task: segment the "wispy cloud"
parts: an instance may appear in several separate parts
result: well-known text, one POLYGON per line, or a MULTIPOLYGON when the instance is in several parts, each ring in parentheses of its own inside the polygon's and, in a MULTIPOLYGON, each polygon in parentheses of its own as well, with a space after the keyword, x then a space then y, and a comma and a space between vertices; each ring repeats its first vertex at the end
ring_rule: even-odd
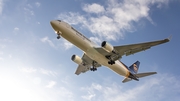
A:
POLYGON ((71 24, 78 25, 82 25, 80 26, 84 27, 94 34, 101 38, 108 40, 116 40, 120 38, 123 38, 125 30, 126 31, 131 32, 136 30, 134 25, 133 24, 134 22, 138 22, 142 19, 145 18, 151 22, 152 23, 154 23, 152 19, 150 18, 149 14, 150 8, 151 6, 156 4, 159 5, 164 5, 168 4, 169 0, 144 0, 146 1, 138 0, 125 0, 121 1, 115 0, 108 0, 107 2, 107 6, 104 6, 96 3, 90 4, 84 4, 82 8, 87 14, 80 14, 76 12, 62 13, 58 15, 58 17, 67 22, 71 24))
POLYGON ((49 37, 45 36, 47 37, 44 37, 40 39, 42 41, 40 42, 47 43, 52 47, 56 49, 64 47, 62 48, 65 50, 67 50, 73 47, 73 44, 64 39, 56 40, 50 40, 49 37))
POLYGON ((19 31, 19 29, 20 28, 16 27, 15 26, 14 31, 19 31))
POLYGON ((37 2, 35 3, 36 7, 40 7, 41 5, 41 3, 39 2, 37 2))
POLYGON ((24 7, 24 11, 26 15, 30 15, 33 16, 34 15, 34 11, 28 8, 24 7))
POLYGON ((47 42, 51 47, 56 48, 56 47, 52 41, 46 36, 46 37, 39 39, 44 43, 46 43, 47 42))
POLYGON ((101 44, 102 40, 97 37, 90 37, 89 39, 99 45, 101 44))
POLYGON ((14 31, 19 31, 19 29, 20 28, 16 27, 15 26, 14 31))
POLYGON ((94 3, 93 4, 89 5, 91 4, 85 4, 82 9, 87 12, 90 13, 94 13, 98 14, 99 13, 103 13, 105 11, 104 7, 98 4, 94 3))
POLYGON ((54 71, 49 70, 41 68, 40 71, 40 73, 50 76, 55 76, 53 77, 57 76, 57 73, 54 71))
POLYGON ((32 67, 19 67, 19 70, 23 72, 30 73, 34 73, 38 70, 32 67))
MULTIPOLYGON (((176 96, 180 94, 180 81, 177 79, 180 78, 173 75, 167 74, 160 74, 159 73, 158 78, 151 78, 147 80, 143 81, 138 81, 142 83, 138 83, 137 85, 132 85, 130 88, 122 87, 125 86, 124 84, 120 85, 116 83, 115 82, 110 85, 104 84, 106 85, 101 84, 93 83, 88 87, 82 87, 81 91, 82 90, 86 92, 86 94, 82 96, 83 99, 91 101, 96 101, 100 100, 107 101, 121 101, 119 100, 126 101, 132 101, 130 100, 142 101, 146 100, 147 101, 161 101, 159 100, 169 101, 169 99, 172 99, 174 101, 178 101, 180 98, 176 96), (95 96, 92 96, 93 95, 95 96)), ((135 82, 137 81, 133 81, 131 82, 135 82)), ((127 82, 126 85, 128 85, 127 82)))
POLYGON ((21 30, 17 27, 16 26, 13 30, 13 33, 18 34, 18 31, 21 30))
POLYGON ((65 49, 66 50, 67 50, 73 47, 73 44, 64 39, 63 40, 63 44, 62 44, 65 49))
POLYGON ((74 94, 76 93, 71 92, 71 91, 64 87, 61 87, 57 90, 59 90, 58 96, 61 96, 59 97, 68 101, 74 101, 74 94))
POLYGON ((87 91, 87 94, 85 95, 80 96, 83 98, 83 99, 91 101, 94 97, 96 97, 97 94, 96 93, 97 91, 101 91, 102 90, 102 86, 100 84, 92 83, 90 87, 82 87, 81 90, 86 91, 87 91))
POLYGON ((55 87, 56 83, 55 81, 51 81, 48 83, 49 84, 45 86, 48 88, 53 88, 54 85, 55 87))

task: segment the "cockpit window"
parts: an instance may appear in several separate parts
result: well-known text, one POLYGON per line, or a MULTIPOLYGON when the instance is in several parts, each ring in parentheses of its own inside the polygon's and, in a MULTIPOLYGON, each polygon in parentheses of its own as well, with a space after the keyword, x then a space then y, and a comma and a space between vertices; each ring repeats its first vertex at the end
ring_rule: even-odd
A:
POLYGON ((56 20, 60 22, 62 21, 60 20, 56 20))

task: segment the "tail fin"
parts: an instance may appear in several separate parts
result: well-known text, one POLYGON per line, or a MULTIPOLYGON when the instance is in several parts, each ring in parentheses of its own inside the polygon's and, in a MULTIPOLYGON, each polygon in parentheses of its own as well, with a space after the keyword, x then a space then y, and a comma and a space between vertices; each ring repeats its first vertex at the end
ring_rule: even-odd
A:
POLYGON ((132 64, 129 68, 130 70, 136 74, 138 71, 140 63, 141 62, 137 61, 136 62, 132 64))

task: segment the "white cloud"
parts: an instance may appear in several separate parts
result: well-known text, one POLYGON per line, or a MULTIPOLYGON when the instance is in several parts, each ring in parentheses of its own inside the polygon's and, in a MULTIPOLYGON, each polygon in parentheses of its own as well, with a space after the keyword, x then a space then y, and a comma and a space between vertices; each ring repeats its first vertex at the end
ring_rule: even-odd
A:
POLYGON ((65 49, 66 50, 67 50, 73 47, 73 44, 64 39, 63 40, 63 46, 65 49))
POLYGON ((0 16, 2 14, 3 8, 3 0, 0 0, 0 16))
POLYGON ((56 48, 56 47, 52 41, 46 36, 46 37, 39 39, 44 43, 46 43, 47 42, 51 47, 56 48))
POLYGON ((102 90, 102 86, 99 84, 92 83, 92 88, 93 88, 99 91, 102 90))
POLYGON ((20 28, 16 27, 15 26, 14 31, 19 31, 19 29, 20 28))
POLYGON ((99 45, 102 43, 102 40, 96 37, 90 37, 89 39, 99 45))
POLYGON ((92 83, 90 87, 81 87, 81 90, 86 91, 87 91, 87 94, 85 95, 80 96, 83 98, 83 99, 91 101, 94 97, 96 97, 97 94, 96 93, 97 91, 101 91, 102 90, 102 86, 100 84, 92 83), (95 92, 95 90, 96 90, 96 91, 95 92))
POLYGON ((41 3, 37 2, 35 3, 36 7, 40 7, 41 5, 41 3))
POLYGON ((95 94, 93 94, 90 92, 88 92, 88 95, 81 96, 83 99, 91 101, 92 98, 95 97, 95 94))
POLYGON ((73 44, 64 39, 61 38, 60 40, 52 41, 46 36, 46 37, 39 39, 42 41, 40 42, 47 43, 52 47, 58 49, 60 46, 60 48, 64 47, 65 50, 67 50, 73 47, 73 44), (59 42, 60 41, 62 42, 59 42))
POLYGON ((162 101, 160 100, 169 101, 169 99, 172 99, 174 101, 178 101, 180 98, 178 95, 180 94, 180 81, 177 79, 180 78, 173 75, 165 74, 157 74, 158 78, 153 78, 155 77, 150 78, 150 76, 148 79, 144 78, 141 79, 147 79, 145 81, 140 79, 140 81, 139 82, 133 81, 131 81, 131 83, 134 82, 138 83, 136 85, 132 85, 127 83, 125 84, 120 84, 122 85, 113 82, 113 83, 106 85, 108 84, 103 85, 103 84, 92 83, 90 86, 82 88, 81 90, 85 91, 84 95, 81 96, 83 99, 93 101, 116 101, 129 101, 133 100, 138 101, 145 101, 143 100, 150 101, 162 101), (128 88, 127 87, 126 85, 132 86, 128 88), (91 96, 94 95, 93 97, 91 96))
POLYGON ((33 16, 34 15, 34 11, 28 8, 24 7, 24 10, 26 15, 30 15, 33 16))
POLYGON ((78 25, 80 25, 88 30, 102 39, 109 40, 116 40, 122 38, 123 38, 124 34, 125 31, 132 32, 136 30, 134 25, 133 24, 135 21, 136 23, 139 21, 144 18, 145 18, 151 22, 153 24, 154 24, 153 20, 150 18, 149 13, 151 6, 156 4, 159 5, 167 5, 169 1, 170 0, 125 0, 121 1, 115 0, 108 0, 106 6, 101 6, 103 5, 92 3, 94 4, 85 4, 82 8, 82 9, 91 14, 84 14, 84 15, 74 12, 66 13, 62 13, 58 15, 58 19, 59 18, 71 24, 78 25), (96 9, 99 8, 101 9, 96 9))
POLYGON ((19 67, 19 70, 23 72, 29 73, 33 73, 37 71, 38 70, 32 67, 19 67))
POLYGON ((94 3, 93 4, 89 5, 91 4, 85 4, 82 9, 87 12, 90 13, 97 13, 97 14, 105 11, 104 7, 98 4, 94 3))
MULTIPOLYGON (((62 87, 58 88, 59 93, 58 91, 57 95, 58 93, 58 98, 65 99, 63 100, 70 101, 76 101, 74 99, 74 95, 76 93, 78 92, 74 92, 74 94, 72 92, 66 88, 65 87, 62 87)), ((59 99, 57 100, 59 101, 59 99)))
POLYGON ((58 74, 54 71, 48 70, 41 68, 40 71, 40 73, 50 76, 56 76, 58 74))
POLYGON ((56 84, 56 82, 54 81, 50 81, 46 87, 49 88, 53 88, 56 84))
POLYGON ((70 24, 75 25, 82 23, 85 24, 88 22, 86 22, 87 20, 85 17, 80 15, 79 13, 70 12, 68 13, 62 13, 57 16, 59 17, 57 18, 62 19, 70 24))

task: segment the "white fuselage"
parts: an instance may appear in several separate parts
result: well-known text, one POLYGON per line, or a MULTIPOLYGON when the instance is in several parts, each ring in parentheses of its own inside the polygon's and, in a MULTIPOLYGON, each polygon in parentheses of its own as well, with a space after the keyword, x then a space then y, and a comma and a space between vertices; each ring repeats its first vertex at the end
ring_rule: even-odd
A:
POLYGON ((84 51, 84 52, 87 56, 93 60, 94 60, 100 64, 110 68, 112 70, 120 75, 127 77, 128 77, 130 73, 129 71, 119 60, 115 61, 115 64, 111 65, 108 64, 108 62, 109 60, 103 55, 94 49, 94 47, 97 47, 97 45, 87 38, 82 34, 72 27, 67 23, 59 20, 60 21, 56 20, 52 20, 54 21, 51 21, 51 24, 53 28, 56 32, 59 31, 62 33, 61 36, 79 48, 84 51))

